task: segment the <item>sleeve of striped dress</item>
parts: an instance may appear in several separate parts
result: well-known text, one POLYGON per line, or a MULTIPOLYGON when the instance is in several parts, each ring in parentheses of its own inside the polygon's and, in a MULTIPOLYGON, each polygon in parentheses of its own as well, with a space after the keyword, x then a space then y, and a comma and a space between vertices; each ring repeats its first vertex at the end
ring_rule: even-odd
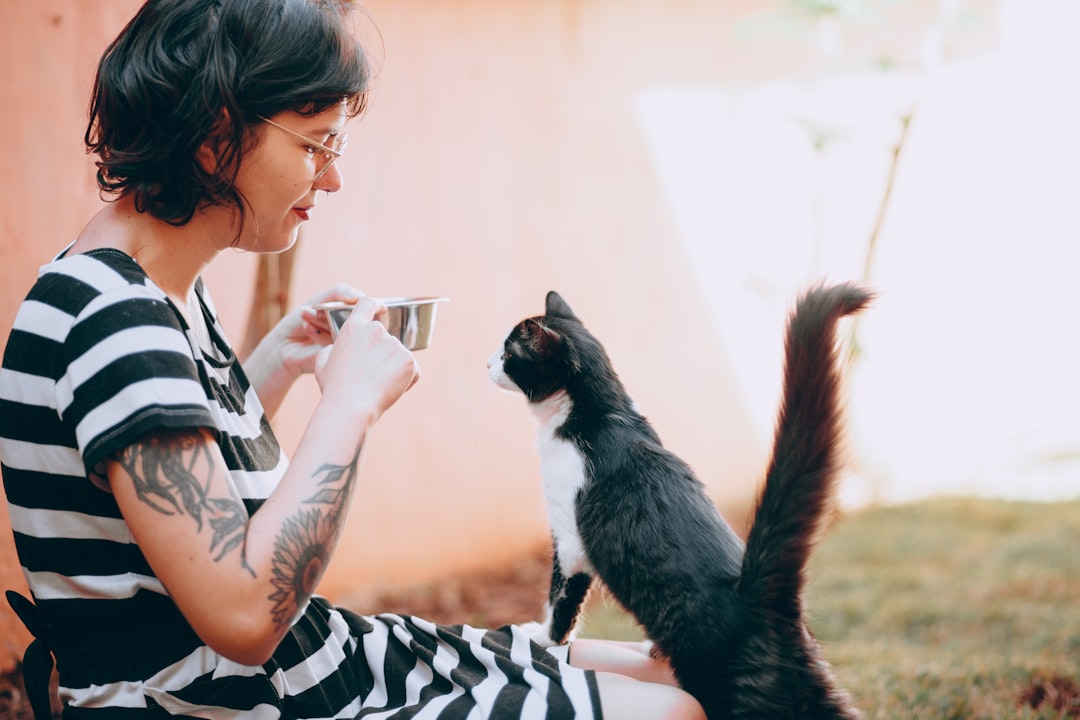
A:
POLYGON ((215 426, 194 356, 194 350, 173 308, 163 300, 143 292, 143 288, 129 286, 121 291, 106 293, 82 310, 65 341, 66 371, 57 386, 57 405, 66 423, 73 428, 88 474, 105 458, 156 429, 177 429, 215 426))

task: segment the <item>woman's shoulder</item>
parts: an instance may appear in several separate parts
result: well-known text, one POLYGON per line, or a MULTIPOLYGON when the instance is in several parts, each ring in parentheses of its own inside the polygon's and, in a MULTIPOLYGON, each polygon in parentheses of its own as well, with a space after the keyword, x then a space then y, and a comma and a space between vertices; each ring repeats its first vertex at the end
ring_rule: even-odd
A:
POLYGON ((146 273, 133 258, 122 251, 114 248, 98 248, 81 253, 74 254, 66 251, 62 252, 39 269, 38 284, 46 283, 50 285, 66 285, 81 283, 101 294, 121 288, 152 286, 146 273))
POLYGON ((166 303, 166 295, 152 283, 136 261, 117 249, 97 249, 85 253, 60 255, 40 268, 36 281, 26 296, 24 305, 44 307, 61 312, 73 319, 83 313, 90 305, 109 304, 129 299, 166 303))
MULTIPOLYGON (((118 250, 100 249, 78 254, 63 254, 41 267, 36 281, 27 294, 15 316, 12 329, 21 338, 39 337, 51 347, 55 344, 65 345, 71 342, 88 347, 124 329, 152 325, 182 332, 183 328, 165 294, 152 283, 134 260, 118 250)), ((179 338, 174 342, 181 347, 187 347, 179 338)))

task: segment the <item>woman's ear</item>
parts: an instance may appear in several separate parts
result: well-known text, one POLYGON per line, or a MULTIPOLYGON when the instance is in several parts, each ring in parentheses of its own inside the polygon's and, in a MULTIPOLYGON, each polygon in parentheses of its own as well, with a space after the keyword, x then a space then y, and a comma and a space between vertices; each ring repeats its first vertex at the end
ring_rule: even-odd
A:
POLYGON ((223 163, 223 149, 228 146, 228 141, 234 130, 230 115, 227 109, 222 108, 219 116, 207 136, 196 151, 196 158, 203 170, 209 175, 217 175, 223 163))

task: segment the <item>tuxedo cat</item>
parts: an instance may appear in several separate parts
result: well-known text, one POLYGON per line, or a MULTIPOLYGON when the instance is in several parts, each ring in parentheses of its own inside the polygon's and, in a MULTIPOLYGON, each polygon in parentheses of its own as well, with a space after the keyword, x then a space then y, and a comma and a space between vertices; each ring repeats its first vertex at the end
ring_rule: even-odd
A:
POLYGON ((538 641, 549 646, 569 640, 590 587, 597 578, 642 625, 656 652, 667 658, 681 686, 699 700, 711 720, 738 718, 852 719, 861 716, 838 685, 805 623, 802 595, 806 562, 833 502, 841 427, 840 377, 835 330, 839 319, 863 309, 872 295, 852 284, 814 287, 799 299, 787 325, 783 395, 772 454, 746 545, 724 520, 687 464, 663 447, 657 433, 634 406, 602 346, 555 291, 546 296, 546 314, 519 322, 488 362, 489 375, 500 387, 523 392, 539 424, 539 444, 544 490, 554 542, 553 566, 547 612, 538 641))

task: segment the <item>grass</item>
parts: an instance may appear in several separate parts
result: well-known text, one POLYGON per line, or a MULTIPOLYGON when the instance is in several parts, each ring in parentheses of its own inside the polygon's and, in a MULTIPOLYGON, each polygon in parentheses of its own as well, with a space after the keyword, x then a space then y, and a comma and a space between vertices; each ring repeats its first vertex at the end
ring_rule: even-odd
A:
MULTIPOLYGON (((807 601, 810 623, 843 685, 855 698, 867 719, 930 718, 941 720, 976 718, 992 720, 1080 718, 1080 503, 1043 504, 951 499, 863 511, 838 519, 813 557, 807 601)), ((590 603, 583 636, 638 639, 642 632, 624 612, 601 598, 590 603)))

